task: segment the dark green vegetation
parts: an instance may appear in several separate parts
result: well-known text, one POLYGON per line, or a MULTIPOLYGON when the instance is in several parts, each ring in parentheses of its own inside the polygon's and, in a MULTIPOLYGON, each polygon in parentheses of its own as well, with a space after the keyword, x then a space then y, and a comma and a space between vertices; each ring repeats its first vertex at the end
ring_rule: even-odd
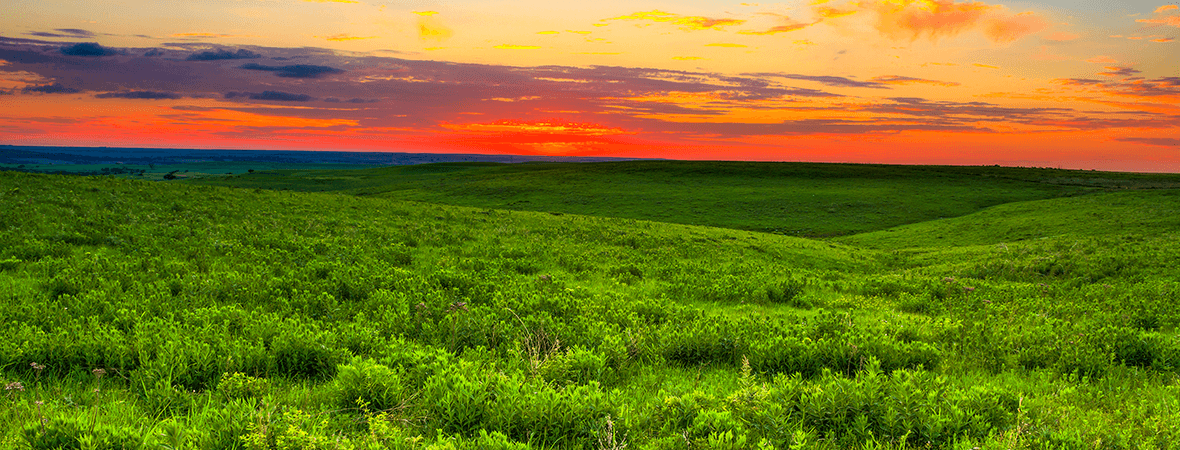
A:
POLYGON ((175 164, 0 164, 0 171, 8 171, 70 175, 98 175, 155 181, 244 174, 260 171, 291 170, 335 170, 368 168, 373 166, 348 164, 323 164, 235 161, 204 161, 175 164))
POLYGON ((1180 175, 1112 173, 1020 168, 856 165, 842 164, 634 161, 607 163, 529 163, 525 164, 457 163, 389 167, 360 170, 314 171, 290 170, 198 179, 194 182, 211 185, 303 191, 333 191, 357 195, 475 207, 592 215, 720 227, 807 237, 828 237, 883 229, 904 224, 968 214, 998 204, 1075 195, 1101 187, 1180 187, 1180 175))
MULTIPOLYGON (((320 178, 328 194, 84 177, 0 173, 0 380, 7 388, 0 402, 0 448, 343 449, 619 449, 630 449, 1047 448, 1175 448, 1180 446, 1180 281, 1180 192, 1171 189, 1102 191, 1092 185, 1164 186, 1170 178, 991 168, 946 169, 896 168, 901 175, 835 177, 858 168, 799 165, 795 169, 829 174, 786 178, 701 175, 699 187, 673 189, 657 184, 694 178, 672 174, 674 163, 651 174, 624 172, 617 198, 665 197, 690 211, 696 200, 717 194, 721 208, 703 208, 701 223, 714 223, 735 212, 726 196, 741 192, 770 205, 773 186, 803 212, 792 223, 819 222, 807 233, 845 236, 822 241, 740 230, 580 215, 465 207, 396 200, 429 194, 425 189, 378 193, 345 173, 257 174, 215 182, 306 190, 320 178), (805 196, 827 192, 823 209, 807 209, 805 196), (878 190, 843 192, 866 182, 878 190)), ((582 177, 536 188, 536 167, 521 167, 517 198, 560 202, 555 185, 607 193, 582 177)), ((459 199, 467 166, 418 167, 457 202, 494 201, 481 190, 459 199)), ((587 172, 613 181, 611 171, 592 165, 587 172)), ((643 212, 639 206, 588 212, 643 212)))

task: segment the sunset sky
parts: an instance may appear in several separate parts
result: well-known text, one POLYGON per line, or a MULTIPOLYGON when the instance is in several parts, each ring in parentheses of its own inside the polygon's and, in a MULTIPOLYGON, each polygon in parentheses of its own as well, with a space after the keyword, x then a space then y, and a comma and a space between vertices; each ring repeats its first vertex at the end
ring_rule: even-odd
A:
POLYGON ((620 0, 569 3, 546 1, 198 0, 167 2, 133 0, 7 0, 0 10, 0 144, 30 145, 492 153, 704 159, 1041 166, 1180 173, 1180 6, 1159 0, 1104 2, 1058 0, 1000 3, 947 0, 809 0, 774 3, 620 0))

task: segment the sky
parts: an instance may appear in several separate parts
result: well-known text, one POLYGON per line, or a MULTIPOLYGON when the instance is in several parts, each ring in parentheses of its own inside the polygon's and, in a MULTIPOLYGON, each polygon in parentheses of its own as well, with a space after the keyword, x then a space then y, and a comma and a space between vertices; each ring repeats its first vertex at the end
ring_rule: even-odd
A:
POLYGON ((1022 166, 1180 173, 1180 6, 1160 0, 1140 1, 1050 0, 1007 3, 951 0, 809 0, 777 2, 606 0, 572 3, 545 1, 209 0, 166 2, 133 0, 8 0, 0 8, 0 143, 16 145, 490 153, 695 159, 1022 166))

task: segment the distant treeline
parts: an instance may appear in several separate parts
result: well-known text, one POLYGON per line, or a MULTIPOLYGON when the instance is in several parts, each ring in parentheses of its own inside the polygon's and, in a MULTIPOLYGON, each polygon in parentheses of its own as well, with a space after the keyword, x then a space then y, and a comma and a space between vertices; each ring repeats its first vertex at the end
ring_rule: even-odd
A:
POLYGON ((568 157, 536 155, 437 154, 433 153, 314 151, 167 149, 157 148, 79 147, 45 147, 0 145, 0 164, 35 164, 56 163, 79 164, 151 164, 164 165, 200 162, 243 162, 247 161, 281 163, 324 163, 366 165, 404 165, 443 162, 483 162, 516 163, 534 161, 563 162, 595 162, 633 160, 637 158, 568 157))

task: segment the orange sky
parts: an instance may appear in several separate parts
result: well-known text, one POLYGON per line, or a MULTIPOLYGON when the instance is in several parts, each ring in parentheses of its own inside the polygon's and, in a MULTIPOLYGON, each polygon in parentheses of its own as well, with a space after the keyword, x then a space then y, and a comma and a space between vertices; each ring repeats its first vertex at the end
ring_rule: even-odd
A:
POLYGON ((810 0, 776 3, 602 1, 573 6, 542 2, 264 0, 166 2, 110 1, 41 2, 14 0, 0 10, 0 142, 7 144, 542 154, 717 159, 952 164, 987 164, 1180 172, 1180 7, 1158 1, 1105 2, 1101 9, 1078 9, 1078 2, 1057 0, 1008 4, 949 0, 810 0))

